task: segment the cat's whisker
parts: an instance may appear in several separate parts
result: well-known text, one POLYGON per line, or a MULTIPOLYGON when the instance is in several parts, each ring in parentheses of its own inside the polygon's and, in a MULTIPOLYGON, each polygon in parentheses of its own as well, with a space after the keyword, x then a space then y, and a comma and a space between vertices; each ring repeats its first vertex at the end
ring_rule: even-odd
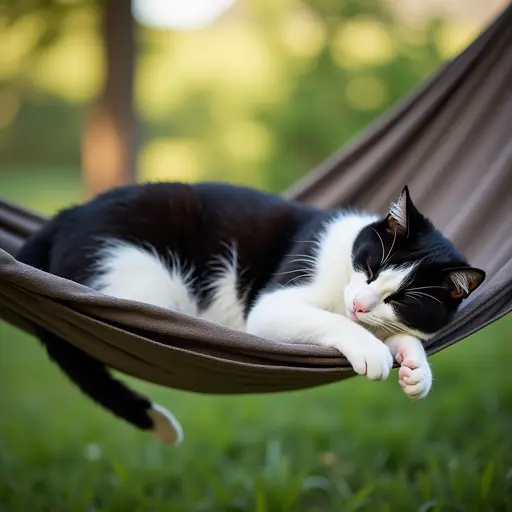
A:
POLYGON ((395 228, 394 232, 394 236, 392 244, 388 253, 381 266, 384 266, 392 255, 392 251, 394 247, 396 239, 397 231, 395 228))
POLYGON ((315 259, 315 257, 313 255, 309 254, 291 253, 284 255, 285 259, 287 257, 301 257, 311 259, 315 259))
POLYGON ((289 281, 284 285, 287 286, 298 279, 303 278, 314 278, 314 276, 310 274, 303 274, 298 276, 297 276, 289 280, 289 281))
POLYGON ((382 324, 383 328, 388 329, 388 330, 397 334, 410 334, 407 329, 399 325, 389 321, 386 321, 382 324))
POLYGON ((307 243, 318 244, 319 242, 319 240, 297 240, 293 239, 290 241, 298 243, 307 243))
POLYGON ((305 264, 309 266, 314 267, 315 266, 315 262, 307 260, 297 259, 296 260, 292 260, 288 262, 286 262, 290 265, 294 264, 295 263, 300 263, 305 264))
POLYGON ((435 288, 438 289, 448 289, 447 287, 443 286, 425 286, 423 287, 409 288, 403 291, 406 291, 404 292, 410 291, 414 291, 418 290, 435 288))
MULTIPOLYGON (((299 256, 299 257, 289 261, 286 263, 301 262, 315 263, 317 262, 317 258, 310 256, 309 257, 301 255, 296 255, 299 256)), ((289 255, 292 256, 294 255, 289 255)))
POLYGON ((384 244, 382 238, 376 229, 372 227, 372 229, 377 235, 380 241, 382 250, 382 255, 380 263, 381 267, 382 266, 384 259, 385 251, 384 244))
POLYGON ((394 331, 397 332, 401 330, 399 326, 392 322, 386 319, 378 318, 376 318, 377 322, 380 326, 394 331))
POLYGON ((303 272, 307 272, 311 269, 302 268, 301 269, 297 269, 288 271, 275 273, 273 274, 274 276, 285 275, 287 274, 300 272, 305 273, 303 272))
POLYGON ((383 327, 399 332, 403 332, 404 330, 400 325, 388 319, 376 317, 373 318, 383 327))
POLYGON ((442 303, 440 300, 433 296, 429 294, 424 292, 414 291, 415 292, 411 291, 408 292, 404 292, 408 295, 410 295, 412 296, 413 294, 425 296, 430 298, 436 301, 442 305, 442 303))
POLYGON ((383 325, 384 319, 378 317, 371 314, 368 314, 364 319, 364 323, 371 324, 369 325, 382 327, 383 325))
POLYGON ((411 294, 406 293, 406 295, 413 299, 419 303, 421 306, 421 301, 416 297, 411 294))
POLYGON ((382 328, 396 334, 405 333, 407 332, 398 325, 388 321, 388 320, 377 318, 379 317, 372 317, 364 320, 371 320, 367 323, 375 327, 382 328))
POLYGON ((300 261, 305 261, 314 263, 315 261, 316 263, 316 258, 313 257, 309 258, 304 257, 301 257, 288 261, 288 263, 300 261))

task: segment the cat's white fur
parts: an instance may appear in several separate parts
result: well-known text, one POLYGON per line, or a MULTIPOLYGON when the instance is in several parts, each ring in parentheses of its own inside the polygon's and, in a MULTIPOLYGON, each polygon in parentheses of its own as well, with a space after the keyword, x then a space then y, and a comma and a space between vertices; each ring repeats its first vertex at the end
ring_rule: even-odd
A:
POLYGON ((105 294, 122 299, 138 301, 169 309, 180 311, 197 317, 198 311, 195 299, 190 289, 192 281, 191 272, 186 270, 181 264, 173 265, 171 270, 152 248, 143 249, 126 242, 117 240, 107 240, 102 246, 96 257, 95 270, 95 276, 88 282, 88 286, 105 294))
POLYGON ((234 247, 228 247, 228 256, 218 255, 211 261, 212 277, 203 286, 211 291, 213 297, 208 307, 201 310, 191 288, 193 283, 192 270, 180 262, 175 255, 169 255, 169 262, 164 262, 152 248, 142 248, 123 241, 109 240, 103 244, 96 257, 94 277, 88 282, 88 286, 107 295, 123 299, 134 300, 177 311, 222 325, 237 330, 245 330, 244 307, 237 291, 239 274, 237 266, 237 254, 234 247))
POLYGON ((150 248, 140 248, 127 243, 110 240, 97 255, 97 275, 88 285, 103 293, 119 298, 139 301, 174 310, 220 324, 226 327, 244 331, 281 342, 318 344, 336 348, 348 359, 356 372, 374 380, 388 378, 394 357, 401 366, 399 380, 406 394, 413 398, 422 398, 430 391, 432 376, 424 349, 415 332, 408 331, 400 324, 401 334, 392 336, 382 341, 369 331, 374 327, 380 328, 384 323, 393 330, 399 323, 390 305, 383 302, 384 298, 409 277, 411 267, 384 270, 377 279, 368 285, 364 273, 353 268, 351 254, 354 241, 361 229, 377 218, 354 213, 341 215, 330 222, 317 242, 312 278, 309 283, 285 286, 259 296, 245 321, 243 303, 238 291, 239 273, 236 250, 228 247, 228 256, 218 255, 212 263, 213 273, 209 282, 201 284, 213 290, 212 299, 207 308, 201 309, 191 290, 192 272, 176 261, 174 255, 168 255, 174 263, 171 268, 150 248), (354 300, 370 311, 365 313, 354 311, 354 300))
POLYGON ((201 311, 199 315, 202 319, 217 323, 233 329, 243 331, 245 330, 244 309, 244 304, 238 292, 239 286, 239 274, 237 252, 235 246, 228 246, 228 257, 221 255, 216 257, 210 265, 214 269, 211 280, 206 285, 212 293, 212 300, 208 307, 201 311))

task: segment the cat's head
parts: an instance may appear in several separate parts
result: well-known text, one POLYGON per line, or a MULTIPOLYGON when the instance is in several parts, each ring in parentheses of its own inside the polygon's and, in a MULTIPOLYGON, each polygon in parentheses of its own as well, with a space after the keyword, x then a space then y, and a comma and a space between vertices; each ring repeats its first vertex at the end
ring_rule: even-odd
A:
POLYGON ((396 332, 408 332, 417 336, 431 335, 449 323, 461 302, 481 284, 485 277, 485 272, 469 265, 464 257, 449 240, 424 217, 413 204, 406 186, 397 203, 393 203, 386 217, 363 228, 354 242, 352 253, 352 274, 350 283, 344 292, 348 316, 366 326, 396 332))

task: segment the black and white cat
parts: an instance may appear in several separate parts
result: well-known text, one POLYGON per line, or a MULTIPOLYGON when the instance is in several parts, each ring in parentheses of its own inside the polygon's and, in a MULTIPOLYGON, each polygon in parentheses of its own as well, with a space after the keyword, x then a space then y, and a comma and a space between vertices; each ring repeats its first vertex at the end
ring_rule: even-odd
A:
MULTIPOLYGON (((422 398, 429 392, 433 378, 421 340, 430 337, 449 322, 463 299, 482 283, 486 273, 469 265, 463 255, 415 207, 406 188, 384 218, 365 212, 342 210, 323 211, 251 189, 223 184, 154 183, 116 188, 85 204, 62 211, 26 243, 17 256, 20 261, 115 297, 143 302, 178 311, 279 342, 317 344, 337 348, 348 360, 356 372, 372 379, 387 379, 394 359, 400 364, 399 383, 410 398, 422 398)), ((46 330, 37 331, 50 356, 86 394, 118 416, 143 429, 152 429, 163 442, 176 443, 182 438, 181 426, 169 412, 115 380, 101 363, 46 330)))

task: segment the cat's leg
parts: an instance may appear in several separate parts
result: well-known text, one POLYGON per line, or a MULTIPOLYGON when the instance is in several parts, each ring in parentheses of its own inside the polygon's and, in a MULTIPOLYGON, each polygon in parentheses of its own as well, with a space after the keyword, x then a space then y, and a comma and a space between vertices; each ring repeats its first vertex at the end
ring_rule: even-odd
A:
POLYGON ((386 379, 392 367, 393 361, 389 348, 367 330, 345 317, 321 309, 309 303, 307 291, 303 293, 299 288, 289 288, 265 293, 258 299, 248 315, 246 327, 247 332, 279 342, 317 344, 336 348, 345 356, 358 374, 367 375, 368 379, 375 380, 386 379))
MULTIPOLYGON (((122 299, 131 300, 153 305, 192 315, 197 314, 197 304, 190 287, 190 274, 183 270, 178 259, 173 255, 174 268, 170 271, 163 259, 154 251, 120 241, 109 241, 99 252, 96 267, 96 274, 87 282, 88 286, 107 295, 122 299)), ((51 344, 46 343, 51 356, 85 393, 109 410, 140 428, 152 430, 157 438, 167 444, 176 444, 182 441, 183 435, 182 427, 170 411, 146 398, 139 395, 112 377, 107 368, 99 362, 65 342, 60 343, 54 339, 51 344)))
POLYGON ((431 370, 424 347, 419 339, 406 334, 399 334, 389 337, 385 342, 395 359, 401 366, 399 372, 399 383, 405 393, 412 399, 422 399, 428 394, 431 388, 433 379, 431 370))
POLYGON ((160 441, 167 444, 179 444, 184 436, 181 426, 171 413, 159 405, 151 402, 148 398, 134 391, 122 382, 114 378, 106 366, 90 355, 52 333, 40 327, 34 327, 40 340, 45 347, 49 356, 83 393, 118 417, 143 430, 151 430, 160 441))

